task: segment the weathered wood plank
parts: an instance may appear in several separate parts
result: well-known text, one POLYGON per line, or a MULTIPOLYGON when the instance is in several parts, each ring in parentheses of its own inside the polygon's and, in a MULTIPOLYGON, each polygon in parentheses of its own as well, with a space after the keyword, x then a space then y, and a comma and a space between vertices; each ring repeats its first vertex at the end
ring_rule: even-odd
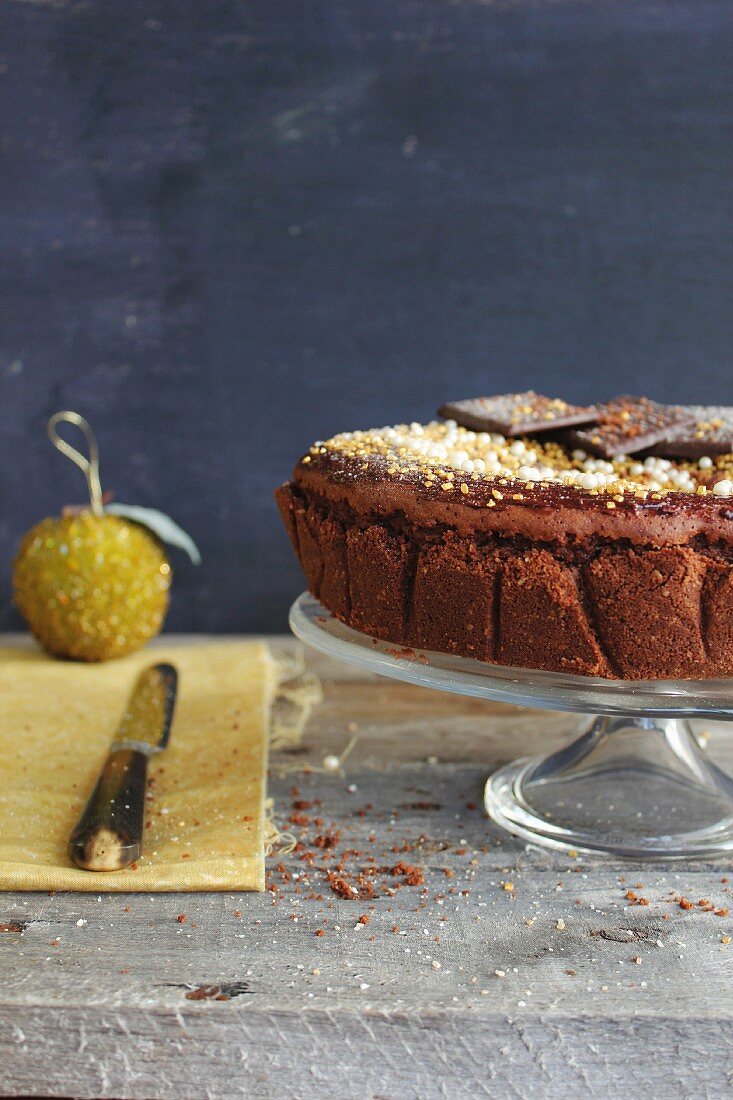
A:
POLYGON ((624 1100, 638 1093, 674 1096, 715 1098, 727 1094, 729 1082, 724 1055, 731 1056, 731 1037, 710 1017, 669 1020, 627 1017, 610 1031, 599 1018, 562 1018, 485 1019, 447 1012, 427 1018, 356 1011, 306 1009, 296 1016, 213 1004, 183 1014, 142 1010, 133 1016, 106 1010, 91 1018, 84 1009, 25 1009, 14 1023, 0 1019, 4 1032, 13 1031, 15 1068, 6 1072, 7 1044, 2 1051, 5 1095, 17 1095, 42 1078, 46 1096, 104 1097, 212 1098, 248 1096, 270 1100, 336 1097, 340 1100, 473 1100, 478 1097, 562 1100, 599 1096, 607 1100, 624 1100), (26 1035, 35 1033, 43 1037, 35 1052, 44 1068, 29 1075, 22 1065, 29 1062, 26 1035))

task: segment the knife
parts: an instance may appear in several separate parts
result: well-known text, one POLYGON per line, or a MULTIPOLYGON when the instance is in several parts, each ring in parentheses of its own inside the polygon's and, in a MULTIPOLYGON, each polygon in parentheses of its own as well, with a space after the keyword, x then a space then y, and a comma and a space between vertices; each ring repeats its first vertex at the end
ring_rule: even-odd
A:
POLYGON ((77 867, 92 871, 111 871, 123 869, 141 856, 148 759, 163 750, 168 743, 176 696, 178 677, 174 666, 161 662, 144 670, 137 681, 99 777, 82 814, 71 835, 68 850, 70 858, 77 867))

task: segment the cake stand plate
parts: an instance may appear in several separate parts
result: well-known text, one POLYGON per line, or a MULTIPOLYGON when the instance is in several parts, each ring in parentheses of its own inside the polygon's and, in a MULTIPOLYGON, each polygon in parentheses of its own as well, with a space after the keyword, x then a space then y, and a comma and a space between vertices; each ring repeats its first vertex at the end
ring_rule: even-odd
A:
POLYGON ((290 624, 294 634, 311 647, 372 672, 435 689, 525 706, 594 715, 588 727, 573 744, 547 755, 517 760, 493 773, 485 787, 485 806, 492 820, 531 843, 557 849, 585 851, 617 858, 705 859, 733 852, 733 780, 710 760, 689 725, 690 717, 733 721, 733 680, 677 681, 620 681, 492 665, 458 656, 406 648, 376 639, 343 625, 306 592, 291 607, 290 624))

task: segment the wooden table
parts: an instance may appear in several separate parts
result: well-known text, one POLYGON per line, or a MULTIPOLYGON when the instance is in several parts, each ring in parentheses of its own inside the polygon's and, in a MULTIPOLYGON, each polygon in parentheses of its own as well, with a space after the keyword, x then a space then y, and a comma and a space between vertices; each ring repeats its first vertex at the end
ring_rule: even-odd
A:
MULTIPOLYGON (((298 749, 272 754, 271 785, 278 825, 303 843, 296 852, 271 857, 270 890, 264 894, 141 895, 3 894, 0 905, 0 1002, 0 1091, 4 1095, 99 1097, 326 1097, 332 1100, 459 1098, 667 1096, 705 1098, 727 1095, 733 1074, 733 999, 731 985, 733 919, 679 906, 676 896, 730 905, 727 864, 661 865, 600 864, 529 849, 492 825, 481 812, 482 785, 493 767, 517 755, 560 744, 577 727, 578 718, 444 695, 358 673, 312 654, 308 661, 323 679, 325 694, 298 749), (332 884, 374 881, 375 899, 346 900, 331 890, 324 873, 341 866, 332 884), (359 736, 343 775, 318 771, 326 754, 338 754, 355 733, 359 736), (650 904, 629 903, 628 889, 650 904)), ((712 755, 733 771, 733 739, 711 726, 712 755)))

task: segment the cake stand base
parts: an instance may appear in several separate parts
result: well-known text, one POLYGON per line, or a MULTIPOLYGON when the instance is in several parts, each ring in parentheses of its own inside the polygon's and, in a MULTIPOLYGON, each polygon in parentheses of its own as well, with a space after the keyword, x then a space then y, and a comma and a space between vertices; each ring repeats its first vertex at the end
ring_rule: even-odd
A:
POLYGON ((619 858, 708 858, 733 852, 733 781, 708 759, 686 720, 645 717, 599 717, 576 742, 549 755, 517 760, 492 774, 485 787, 485 808, 492 819, 524 840, 559 849, 584 851, 619 858))

